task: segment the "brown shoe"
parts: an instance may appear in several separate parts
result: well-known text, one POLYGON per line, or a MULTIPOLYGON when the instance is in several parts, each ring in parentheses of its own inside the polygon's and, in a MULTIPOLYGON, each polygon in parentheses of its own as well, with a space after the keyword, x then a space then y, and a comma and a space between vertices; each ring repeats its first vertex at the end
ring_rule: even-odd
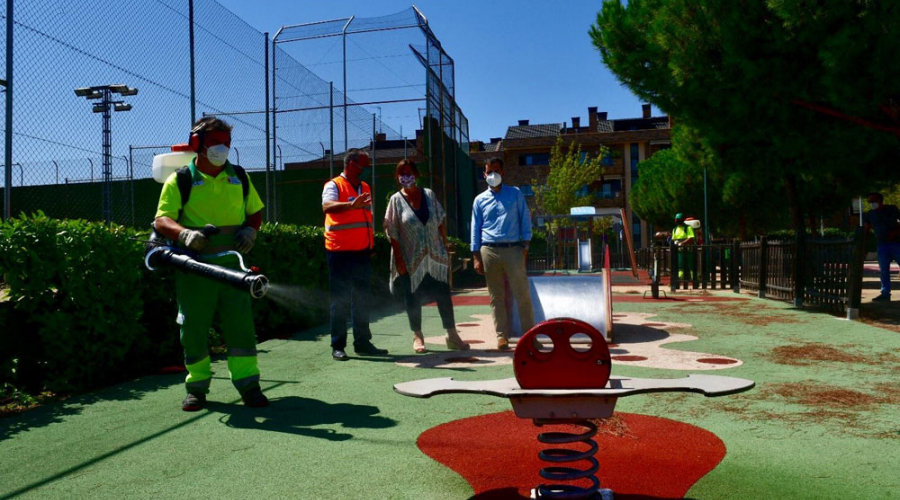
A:
POLYGON ((462 340, 459 335, 455 328, 453 329, 447 329, 448 334, 446 338, 446 345, 449 349, 465 351, 470 349, 470 345, 462 340))
POLYGON ((497 348, 504 351, 510 349, 508 339, 507 339, 503 337, 497 337, 497 348))
POLYGON ((414 336, 413 347, 415 353, 425 353, 427 350, 424 341, 424 337, 422 332, 414 332, 414 336))

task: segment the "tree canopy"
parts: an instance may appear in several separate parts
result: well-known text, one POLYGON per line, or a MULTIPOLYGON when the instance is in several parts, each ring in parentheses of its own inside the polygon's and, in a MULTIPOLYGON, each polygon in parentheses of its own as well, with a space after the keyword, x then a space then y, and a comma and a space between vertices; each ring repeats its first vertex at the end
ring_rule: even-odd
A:
POLYGON ((736 200, 747 193, 784 189, 781 201, 790 201, 795 227, 803 224, 803 214, 823 209, 823 204, 846 206, 853 195, 876 189, 900 179, 900 142, 895 135, 865 124, 896 124, 900 83, 900 66, 895 62, 900 49, 900 5, 893 1, 853 0, 774 0, 750 2, 722 2, 718 0, 630 0, 628 4, 607 0, 589 34, 607 66, 638 96, 652 103, 700 135, 719 165, 723 197, 736 200))
POLYGON ((582 155, 581 146, 575 142, 571 142, 565 151, 562 138, 558 138, 552 149, 549 164, 549 173, 546 180, 536 179, 532 182, 535 186, 535 202, 538 209, 543 215, 559 215, 568 214, 572 207, 593 205, 594 196, 585 188, 600 178, 603 171, 601 164, 601 159, 608 150, 604 146, 597 155, 592 157, 589 153, 582 155))

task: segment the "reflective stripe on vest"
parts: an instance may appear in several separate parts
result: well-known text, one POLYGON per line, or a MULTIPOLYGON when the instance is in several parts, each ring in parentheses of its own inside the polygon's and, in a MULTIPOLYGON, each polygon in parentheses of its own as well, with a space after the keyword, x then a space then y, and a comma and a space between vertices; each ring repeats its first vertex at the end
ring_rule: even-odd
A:
POLYGON ((361 222, 359 223, 354 223, 342 224, 330 226, 325 227, 326 231, 338 231, 351 229, 362 228, 366 228, 371 227, 371 224, 367 222, 361 222))
MULTIPOLYGON (((374 248, 374 230, 371 213, 368 208, 347 210, 342 212, 325 214, 325 246, 328 251, 358 251, 374 248)), ((370 194, 369 186, 362 181, 358 192, 345 177, 339 176, 328 182, 334 182, 337 188, 339 202, 350 202, 358 196, 370 194)))

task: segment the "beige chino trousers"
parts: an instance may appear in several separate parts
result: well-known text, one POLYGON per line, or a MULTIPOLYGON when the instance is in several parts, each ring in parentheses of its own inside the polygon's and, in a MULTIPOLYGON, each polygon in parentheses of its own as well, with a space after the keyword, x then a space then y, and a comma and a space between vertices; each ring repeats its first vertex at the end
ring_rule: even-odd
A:
POLYGON ((513 296, 517 303, 523 333, 531 329, 534 324, 534 318, 523 247, 490 247, 482 246, 480 250, 490 297, 493 320, 497 337, 509 338, 510 328, 505 296, 504 276, 506 276, 513 296))

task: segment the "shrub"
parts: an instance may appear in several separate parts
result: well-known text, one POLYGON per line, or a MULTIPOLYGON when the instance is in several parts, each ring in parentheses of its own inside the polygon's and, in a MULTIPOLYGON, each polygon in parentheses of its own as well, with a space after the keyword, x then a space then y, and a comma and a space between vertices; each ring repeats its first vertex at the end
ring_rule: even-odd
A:
POLYGON ((127 238, 134 233, 118 226, 107 226, 78 220, 60 221, 39 214, 34 217, 13 219, 0 227, 0 271, 9 287, 8 293, 12 316, 18 319, 4 326, 4 336, 11 336, 12 351, 17 369, 15 377, 29 387, 43 383, 53 392, 83 389, 101 384, 128 364, 125 360, 139 358, 147 343, 140 320, 142 315, 140 244, 127 238))
MULTIPOLYGON (((8 299, 0 301, 0 383, 11 383, 34 394, 46 389, 55 392, 75 392, 109 384, 162 366, 182 363, 173 270, 164 268, 151 273, 143 264, 145 234, 119 226, 79 220, 56 220, 39 213, 35 216, 15 218, 0 224, 0 270, 8 299)), ((259 266, 272 284, 271 300, 252 300, 257 335, 262 340, 285 333, 290 334, 325 321, 328 302, 328 274, 322 227, 264 224, 246 264, 259 266)), ((374 297, 387 297, 390 245, 385 235, 376 235, 371 291, 374 297)), ((210 341, 218 342, 219 336, 213 330, 210 341)))

